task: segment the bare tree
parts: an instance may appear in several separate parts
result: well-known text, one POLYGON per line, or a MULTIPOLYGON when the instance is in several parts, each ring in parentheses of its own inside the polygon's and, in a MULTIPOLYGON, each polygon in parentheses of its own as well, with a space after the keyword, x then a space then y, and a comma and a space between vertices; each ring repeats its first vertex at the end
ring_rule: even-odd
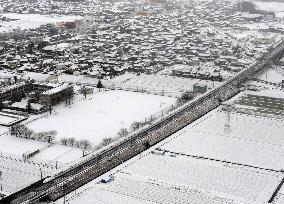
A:
POLYGON ((76 142, 75 138, 71 137, 73 138, 69 138, 67 139, 69 144, 72 146, 74 146, 75 141, 76 142))
POLYGON ((32 139, 34 134, 32 130, 31 130, 26 126, 22 124, 15 124, 17 125, 13 125, 10 129, 10 135, 13 136, 24 138, 32 139))
POLYGON ((64 137, 60 139, 60 140, 63 145, 67 145, 68 139, 64 137))
POLYGON ((91 146, 91 144, 89 140, 82 140, 78 142, 81 148, 86 149, 91 146))
POLYGON ((135 123, 134 121, 130 127, 130 131, 135 131, 144 126, 148 123, 146 122, 139 122, 135 121, 135 123))
POLYGON ((126 128, 121 128, 117 134, 118 137, 126 137, 124 136, 128 135, 129 132, 128 131, 126 128))
POLYGON ((140 128, 140 122, 135 121, 135 123, 134 121, 130 127, 130 130, 133 131, 134 131, 140 128))

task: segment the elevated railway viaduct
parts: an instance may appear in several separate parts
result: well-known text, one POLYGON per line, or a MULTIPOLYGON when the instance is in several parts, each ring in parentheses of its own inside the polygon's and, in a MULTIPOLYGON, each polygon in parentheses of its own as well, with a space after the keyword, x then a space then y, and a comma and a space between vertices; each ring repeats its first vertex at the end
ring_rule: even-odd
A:
POLYGON ((240 72, 232 78, 226 81, 219 86, 202 95, 194 100, 185 104, 151 124, 116 142, 88 156, 83 160, 75 164, 48 178, 39 181, 19 191, 4 198, 0 202, 4 204, 11 203, 15 204, 24 203, 36 203, 40 201, 55 200, 74 190, 90 181, 138 154, 173 134, 220 105, 220 103, 236 95, 240 91, 239 87, 259 72, 263 70, 266 64, 279 58, 279 55, 283 56, 284 50, 284 41, 282 40, 270 47, 269 53, 264 55, 255 63, 240 72))

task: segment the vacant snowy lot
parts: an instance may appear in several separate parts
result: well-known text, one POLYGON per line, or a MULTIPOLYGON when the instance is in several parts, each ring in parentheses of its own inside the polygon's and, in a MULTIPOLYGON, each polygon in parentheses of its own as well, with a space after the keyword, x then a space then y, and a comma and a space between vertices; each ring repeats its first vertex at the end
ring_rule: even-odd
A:
POLYGON ((48 144, 46 143, 40 142, 33 140, 28 140, 20 138, 10 136, 7 134, 2 134, 4 135, 0 136, 0 151, 18 155, 22 156, 25 153, 29 151, 35 151, 38 149, 40 149, 48 146, 48 144))
POLYGON ((82 158, 83 154, 83 150, 78 148, 70 147, 62 145, 55 144, 55 145, 45 149, 35 156, 32 160, 42 160, 48 163, 56 163, 56 161, 60 163, 68 163, 78 159, 82 158))
MULTIPOLYGON (((91 141, 91 143, 96 144, 100 143, 104 138, 115 137, 118 131, 122 128, 129 128, 134 121, 144 121, 145 118, 175 103, 176 99, 174 98, 152 95, 132 92, 120 91, 107 91, 105 92, 100 92, 87 97, 87 99, 83 99, 74 103, 70 108, 67 107, 63 104, 55 108, 55 113, 53 113, 47 117, 35 121, 28 124, 28 126, 36 132, 47 130, 55 130, 58 132, 57 136, 57 140, 63 137, 73 137, 78 140, 83 139, 87 139, 91 141)), ((75 96, 75 101, 77 100, 75 96)))
POLYGON ((215 82, 197 79, 184 78, 172 76, 162 75, 141 75, 139 76, 133 77, 133 78, 122 83, 117 85, 116 88, 120 88, 126 90, 136 90, 143 91, 160 95, 172 96, 177 97, 181 96, 182 93, 186 91, 192 91, 193 87, 194 84, 199 83, 206 83, 209 89, 220 84, 220 82, 215 82))
POLYGON ((5 22, 1 22, 0 32, 7 32, 15 30, 13 29, 18 29, 22 30, 27 29, 32 29, 37 28, 44 24, 68 21, 73 21, 78 20, 83 18, 79 16, 62 16, 54 15, 50 16, 37 14, 23 14, 9 13, 6 13, 1 15, 10 19, 13 19, 13 21, 5 22))

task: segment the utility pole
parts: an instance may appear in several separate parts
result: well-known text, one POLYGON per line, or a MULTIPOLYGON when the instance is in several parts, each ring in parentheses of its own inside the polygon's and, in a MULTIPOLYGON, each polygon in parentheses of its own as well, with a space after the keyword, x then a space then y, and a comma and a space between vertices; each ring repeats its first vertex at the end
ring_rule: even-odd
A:
POLYGON ((228 134, 231 133, 231 117, 232 105, 228 104, 229 105, 224 105, 226 106, 225 115, 225 119, 224 132, 228 134))
POLYGON ((40 169, 40 176, 41 180, 43 177, 43 173, 41 167, 40 169))
POLYGON ((0 191, 3 191, 2 176, 2 172, 0 170, 0 191))

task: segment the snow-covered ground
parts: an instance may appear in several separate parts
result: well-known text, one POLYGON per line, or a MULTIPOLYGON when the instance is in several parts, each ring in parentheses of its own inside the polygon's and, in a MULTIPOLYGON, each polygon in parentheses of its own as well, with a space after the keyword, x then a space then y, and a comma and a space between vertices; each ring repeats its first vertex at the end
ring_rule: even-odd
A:
MULTIPOLYGON (((63 137, 73 137, 77 140, 84 139, 88 139, 94 144, 100 143, 104 137, 115 137, 118 130, 123 127, 128 128, 135 121, 142 121, 147 117, 175 103, 176 99, 174 98, 151 95, 124 91, 103 91, 92 95, 88 95, 86 100, 82 95, 76 95, 70 108, 63 103, 55 107, 53 113, 50 115, 46 113, 42 115, 33 115, 23 123, 26 124, 36 132, 47 130, 58 130, 57 140, 63 137)), ((22 188, 38 180, 43 176, 48 176, 69 163, 77 161, 83 157, 83 149, 56 144, 51 145, 47 143, 19 138, 13 137, 8 134, 8 128, 0 126, 0 133, 3 133, 0 137, 0 170, 2 173, 2 183, 3 191, 9 194, 22 188), (35 151, 40 149, 40 152, 25 162, 22 154, 35 151)))
POLYGON ((262 10, 275 12, 276 17, 280 17, 280 18, 284 17, 284 3, 280 2, 269 2, 255 1, 255 3, 258 7, 258 8, 262 10))
POLYGON ((255 1, 256 5, 260 8, 258 9, 269 11, 279 12, 284 11, 284 3, 278 2, 274 1, 276 2, 269 2, 255 1))
POLYGON ((38 149, 44 148, 48 146, 48 144, 46 143, 40 142, 33 140, 28 140, 11 136, 7 134, 3 134, 5 135, 0 136, 0 151, 3 152, 14 154, 21 156, 25 153, 29 151, 35 151, 38 149))
POLYGON ((117 85, 116 88, 120 88, 126 90, 136 90, 143 91, 156 94, 169 96, 180 97, 183 92, 188 91, 192 91, 194 83, 204 83, 208 85, 208 88, 213 88, 213 86, 216 86, 220 84, 220 82, 215 82, 196 79, 184 78, 172 76, 162 75, 141 75, 131 78, 131 79, 117 85))
MULTIPOLYGON (((284 143, 283 135, 284 129, 284 120, 261 116, 242 114, 232 111, 229 116, 230 130, 226 129, 228 115, 219 107, 150 149, 97 179, 77 190, 77 195, 73 192, 66 196, 67 203, 72 204, 78 203, 87 204, 96 202, 112 204, 121 203, 156 203, 171 204, 182 203, 206 204, 210 203, 253 204, 264 204, 268 201, 283 177, 280 171, 283 167, 284 143), (99 183, 100 179, 111 174, 113 175, 114 180, 106 184, 99 183), (163 155, 150 152, 158 147, 171 152, 163 155)), ((283 199, 280 194, 277 204, 280 204, 283 199)), ((60 199, 55 204, 62 204, 64 199, 60 199)), ((270 91, 272 97, 277 95, 275 91, 270 91)), ((231 100, 236 100, 242 95, 238 95, 231 100)), ((259 93, 263 95, 264 91, 259 93)))
POLYGON ((224 119, 225 113, 219 110, 217 111, 213 111, 211 116, 204 120, 203 124, 193 127, 188 127, 175 139, 169 143, 162 146, 163 149, 169 150, 177 152, 217 159, 264 168, 270 168, 280 170, 284 168, 283 162, 284 148, 284 141, 281 134, 284 130, 284 121, 264 119, 260 117, 255 117, 246 115, 231 113, 231 133, 226 133, 224 129, 226 121, 224 119))
POLYGON ((21 189, 32 183, 37 181, 46 176, 51 174, 56 171, 56 164, 49 164, 42 161, 25 161, 20 157, 16 155, 0 153, 0 171, 2 172, 1 181, 3 191, 9 194, 21 189))
POLYGON ((50 144, 33 140, 29 140, 10 136, 8 134, 4 134, 0 136, 0 172, 2 172, 2 183, 3 191, 8 193, 12 193, 40 179, 41 177, 41 171, 43 177, 50 175, 56 171, 60 168, 65 167, 69 163, 82 158, 83 154, 83 150, 79 149, 80 148, 69 147, 57 144, 49 146, 50 144), (24 160, 23 155, 28 152, 33 152, 37 150, 41 151, 33 157, 28 160, 24 160))
POLYGON ((22 30, 27 29, 32 29, 40 27, 42 25, 50 23, 64 22, 69 21, 81 20, 84 17, 78 16, 67 16, 49 15, 51 16, 36 14, 23 14, 9 13, 5 13, 1 15, 10 19, 17 19, 12 21, 6 22, 1 22, 0 31, 1 32, 7 32, 15 30, 13 29, 18 29, 22 30))
POLYGON ((70 147, 62 145, 55 144, 50 147, 45 149, 38 154, 33 157, 32 160, 41 160, 45 161, 49 163, 53 163, 57 162, 62 163, 69 163, 71 162, 79 159, 82 158, 83 154, 83 150, 78 148, 70 147))
MULTIPOLYGON (((64 104, 55 108, 55 112, 48 116, 35 121, 28 124, 29 127, 36 132, 48 130, 57 130, 57 140, 64 137, 70 138, 73 137, 77 140, 87 139, 95 145, 101 142, 104 138, 115 137, 118 131, 122 128, 129 128, 134 121, 144 121, 145 118, 175 103, 176 99, 168 97, 125 91, 105 91, 89 95, 86 100, 83 98, 71 105, 71 107, 65 107, 64 104)), ((78 99, 75 96, 75 101, 78 99)))
POLYGON ((21 120, 23 120, 27 118, 24 116, 17 115, 8 113, 0 112, 0 125, 8 126, 17 122, 21 120))
POLYGON ((199 132, 203 132, 207 134, 211 134, 219 136, 235 138, 239 138, 241 140, 251 141, 269 144, 274 145, 284 145, 284 142, 282 134, 284 130, 284 124, 283 120, 271 118, 263 117, 252 115, 246 115, 232 112, 230 115, 230 132, 226 133, 225 129, 225 125, 227 122, 226 117, 226 113, 223 111, 216 111, 212 117, 208 117, 204 122, 197 126, 191 129, 199 132))
POLYGON ((276 67, 273 67, 273 69, 269 69, 260 74, 261 75, 257 78, 270 82, 277 83, 281 83, 284 78, 284 66, 280 66, 276 67))

